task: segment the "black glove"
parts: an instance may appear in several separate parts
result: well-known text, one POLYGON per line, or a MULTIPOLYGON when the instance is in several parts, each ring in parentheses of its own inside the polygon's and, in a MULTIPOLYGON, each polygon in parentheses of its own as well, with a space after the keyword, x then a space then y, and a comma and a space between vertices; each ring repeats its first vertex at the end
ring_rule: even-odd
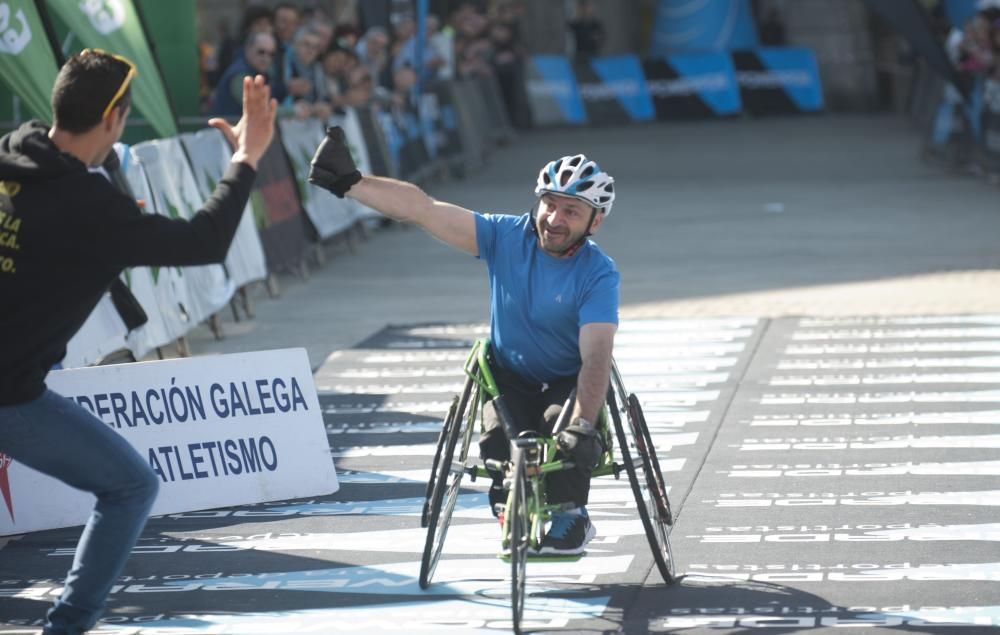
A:
POLYGON ((308 180, 312 183, 329 191, 338 197, 343 198, 347 191, 362 178, 353 160, 342 128, 336 126, 327 128, 326 136, 317 149, 312 160, 308 180))
POLYGON ((576 462, 577 467, 589 472, 597 466, 603 452, 603 448, 595 426, 583 418, 576 418, 564 429, 557 436, 557 445, 562 452, 571 457, 576 462))

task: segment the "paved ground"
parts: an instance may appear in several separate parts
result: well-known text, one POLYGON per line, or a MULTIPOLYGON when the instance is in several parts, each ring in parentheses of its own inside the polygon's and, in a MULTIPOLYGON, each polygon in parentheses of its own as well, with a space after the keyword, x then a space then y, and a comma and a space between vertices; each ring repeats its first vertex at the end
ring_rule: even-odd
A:
MULTIPOLYGON (((776 632, 838 633, 846 626, 940 633, 995 632, 1000 625, 996 516, 1000 409, 1000 267, 998 190, 918 164, 914 135, 892 118, 829 118, 724 122, 533 134, 494 154, 485 172, 431 189, 439 197, 493 212, 527 207, 536 167, 549 156, 579 151, 595 155, 619 181, 620 203, 598 237, 623 271, 623 324, 615 351, 629 386, 640 395, 679 517, 672 534, 682 581, 667 588, 657 577, 625 481, 596 482, 591 510, 600 535, 581 562, 529 565, 528 623, 535 633, 750 633, 768 625, 776 632)), ((215 343, 202 331, 191 340, 197 355, 306 345, 342 489, 332 496, 153 518, 112 599, 111 621, 100 631, 119 635, 334 632, 501 632, 509 627, 506 570, 495 554, 497 528, 485 510, 481 484, 463 488, 453 529, 431 591, 416 586, 423 535, 417 519, 439 422, 462 377, 456 371, 472 338, 482 335, 487 303, 482 266, 410 228, 377 232, 353 254, 339 253, 305 283, 285 278, 281 300, 259 299, 257 320, 227 325, 227 339, 215 343)), ((14 539, 0 549, 0 633, 26 633, 56 592, 75 540, 76 530, 58 530, 14 539)))
MULTIPOLYGON (((428 190, 439 198, 484 211, 522 211, 530 207, 537 170, 550 157, 583 151, 597 159, 618 181, 618 203, 596 239, 618 263, 623 275, 623 317, 744 315, 749 316, 953 313, 1000 311, 1000 209, 997 190, 974 178, 951 175, 919 162, 917 137, 901 120, 886 116, 753 120, 641 126, 580 131, 544 131, 525 135, 493 155, 486 170, 460 181, 432 185, 428 190)), ((314 368, 332 351, 351 346, 387 323, 487 320, 488 304, 484 267, 413 229, 400 227, 376 233, 353 254, 337 246, 330 261, 304 284, 288 277, 280 301, 259 300, 257 321, 227 326, 227 340, 210 342, 207 330, 200 330, 191 342, 196 353, 217 353, 306 345, 314 368)))

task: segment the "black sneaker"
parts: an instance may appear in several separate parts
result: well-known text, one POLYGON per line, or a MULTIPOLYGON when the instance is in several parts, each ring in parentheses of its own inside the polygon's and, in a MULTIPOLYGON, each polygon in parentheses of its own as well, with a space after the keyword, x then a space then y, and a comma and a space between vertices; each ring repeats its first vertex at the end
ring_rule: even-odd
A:
POLYGON ((563 512, 554 512, 551 517, 551 525, 538 550, 538 554, 567 555, 578 555, 583 553, 586 544, 595 537, 596 531, 584 509, 580 515, 563 512))

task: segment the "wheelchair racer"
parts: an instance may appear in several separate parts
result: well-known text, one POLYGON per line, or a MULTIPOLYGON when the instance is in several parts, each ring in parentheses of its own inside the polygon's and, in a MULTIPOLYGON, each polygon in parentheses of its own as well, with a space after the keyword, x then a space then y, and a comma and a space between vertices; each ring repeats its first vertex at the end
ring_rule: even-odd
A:
MULTIPOLYGON (((538 550, 542 554, 579 555, 596 533, 586 511, 592 471, 604 450, 594 424, 604 404, 609 383, 614 336, 617 330, 620 278, 614 262, 590 239, 610 212, 615 196, 612 178, 582 154, 552 160, 540 170, 535 190, 537 201, 532 211, 521 216, 477 213, 450 203, 434 200, 414 184, 387 178, 359 174, 340 128, 330 128, 313 159, 309 180, 340 197, 347 195, 394 220, 416 224, 441 241, 486 261, 491 289, 491 321, 492 369, 499 388, 514 415, 516 429, 550 436, 562 405, 575 387, 576 397, 569 423, 557 436, 558 458, 570 458, 576 468, 547 474, 547 502, 563 506, 552 514, 551 525, 538 550)), ((493 407, 484 408, 484 429, 479 441, 483 459, 509 460, 509 443, 493 407)), ((496 474, 488 496, 495 515, 505 501, 501 475, 496 474)))

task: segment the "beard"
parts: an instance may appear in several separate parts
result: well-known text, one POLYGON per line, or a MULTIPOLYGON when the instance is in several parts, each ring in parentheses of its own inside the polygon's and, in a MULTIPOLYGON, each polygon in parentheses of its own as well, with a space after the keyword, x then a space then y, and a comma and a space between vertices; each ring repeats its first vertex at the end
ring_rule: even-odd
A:
POLYGON ((566 227, 557 228, 553 227, 543 220, 536 220, 536 228, 540 247, 549 254, 556 257, 560 257, 564 256, 572 249, 586 236, 586 232, 573 232, 566 227))

